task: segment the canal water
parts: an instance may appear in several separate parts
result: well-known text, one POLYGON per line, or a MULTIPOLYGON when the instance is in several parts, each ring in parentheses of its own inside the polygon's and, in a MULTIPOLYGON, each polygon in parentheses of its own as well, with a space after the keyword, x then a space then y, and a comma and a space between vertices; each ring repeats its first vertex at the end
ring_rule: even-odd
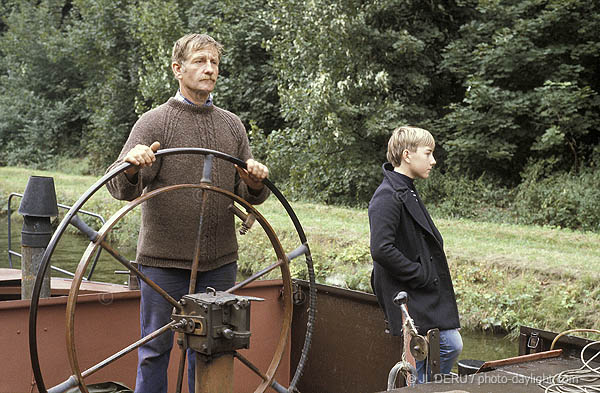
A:
MULTIPOLYGON (((476 331, 463 330, 461 332, 464 344, 463 351, 459 359, 493 360, 516 356, 518 352, 518 343, 503 336, 476 331)), ((84 236, 68 231, 60 239, 51 260, 51 264, 67 271, 74 272, 89 243, 84 236)), ((97 266, 91 280, 124 284, 127 280, 127 275, 121 274, 115 274, 115 271, 122 271, 126 269, 104 251, 100 256, 97 266)), ((0 268, 9 268, 8 249, 8 223, 7 218, 3 216, 0 220, 0 268)), ((22 222, 22 218, 13 212, 13 219, 11 223, 11 250, 21 254, 20 246, 22 222)), ((118 250, 130 260, 135 259, 135 250, 118 250)), ((20 268, 20 258, 12 255, 12 268, 20 268)), ((55 277, 68 277, 61 273, 54 271, 51 274, 55 277)), ((99 229, 101 222, 94 229, 99 229)))
MULTIPOLYGON (((63 235, 59 241, 51 258, 51 266, 73 273, 76 269, 79 262, 87 247, 90 242, 86 237, 75 232, 75 230, 67 230, 63 235)), ((128 274, 116 274, 115 271, 122 271, 126 270, 124 266, 119 263, 111 256, 105 252, 101 252, 95 269, 90 280, 124 284, 127 280, 128 274)), ((16 255, 11 255, 9 260, 8 245, 8 221, 6 217, 0 218, 0 268, 13 268, 20 269, 21 263, 21 258, 16 255)), ((16 253, 21 254, 21 241, 22 217, 16 213, 13 213, 11 224, 11 250, 16 253)), ((135 250, 128 250, 118 249, 120 253, 130 260, 135 260, 135 250)), ((70 277, 54 269, 51 273, 53 277, 70 277)), ((98 220, 97 225, 92 227, 98 231, 102 223, 98 220)), ((89 269, 84 276, 88 277, 89 273, 89 269)))
POLYGON ((514 340, 510 340, 505 336, 477 331, 470 331, 462 329, 461 333, 463 340, 463 351, 458 360, 465 359, 472 359, 485 361, 503 359, 516 356, 518 355, 518 342, 514 340))

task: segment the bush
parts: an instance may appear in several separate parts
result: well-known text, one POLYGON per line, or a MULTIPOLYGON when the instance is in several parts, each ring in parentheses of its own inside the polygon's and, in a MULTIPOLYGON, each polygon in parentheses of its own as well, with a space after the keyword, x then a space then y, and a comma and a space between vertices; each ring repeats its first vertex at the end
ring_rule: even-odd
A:
POLYGON ((483 175, 475 179, 471 179, 465 175, 442 173, 438 171, 433 171, 427 180, 417 180, 417 188, 428 209, 434 217, 465 218, 498 222, 509 222, 513 220, 508 209, 514 198, 513 191, 500 185, 483 175))
POLYGON ((540 162, 529 167, 524 174, 524 180, 517 188, 517 194, 515 202, 515 208, 520 223, 529 224, 548 225, 579 230, 600 231, 600 206, 597 202, 600 198, 600 174, 592 168, 588 168, 577 174, 567 172, 553 173, 551 177, 546 177, 545 166, 540 162))
POLYGON ((68 155, 63 155, 54 157, 47 165, 47 170, 52 171, 59 172, 64 174, 75 175, 93 175, 91 167, 92 167, 91 159, 88 157, 81 158, 66 156, 68 155))
POLYGON ((523 181, 515 188, 504 187, 484 175, 472 180, 467 175, 463 175, 434 171, 428 180, 417 180, 417 188, 430 213, 436 218, 464 218, 482 221, 541 225, 595 232, 600 231, 600 206, 597 202, 600 198, 600 174, 591 167, 586 168, 577 173, 556 171, 556 162, 550 159, 544 162, 530 163, 522 174, 523 181))

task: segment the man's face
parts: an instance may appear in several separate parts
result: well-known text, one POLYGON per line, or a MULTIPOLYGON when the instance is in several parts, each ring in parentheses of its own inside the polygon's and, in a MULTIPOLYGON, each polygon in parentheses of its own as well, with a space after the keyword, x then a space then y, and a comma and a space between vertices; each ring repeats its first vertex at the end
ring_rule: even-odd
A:
POLYGON ((405 160, 407 164, 407 168, 410 174, 408 175, 412 178, 420 178, 425 179, 429 177, 429 174, 432 168, 436 163, 433 153, 433 148, 426 146, 419 146, 414 153, 406 150, 405 151, 406 156, 405 160))
POLYGON ((196 94, 207 94, 213 91, 218 77, 219 69, 219 54, 215 47, 205 47, 191 52, 183 64, 174 64, 173 68, 175 73, 176 78, 180 81, 180 87, 184 95, 189 92, 196 94))

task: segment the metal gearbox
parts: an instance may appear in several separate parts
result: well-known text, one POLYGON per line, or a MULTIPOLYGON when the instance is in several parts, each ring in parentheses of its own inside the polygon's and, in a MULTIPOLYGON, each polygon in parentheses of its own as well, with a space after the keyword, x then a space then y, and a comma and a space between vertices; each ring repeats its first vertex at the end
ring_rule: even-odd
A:
POLYGON ((188 347, 199 353, 209 356, 216 354, 234 351, 238 349, 249 348, 250 338, 250 302, 265 300, 257 297, 240 296, 208 288, 207 293, 187 294, 181 300, 182 309, 180 313, 174 312, 172 318, 176 323, 174 329, 185 334, 185 341, 184 346, 188 347))

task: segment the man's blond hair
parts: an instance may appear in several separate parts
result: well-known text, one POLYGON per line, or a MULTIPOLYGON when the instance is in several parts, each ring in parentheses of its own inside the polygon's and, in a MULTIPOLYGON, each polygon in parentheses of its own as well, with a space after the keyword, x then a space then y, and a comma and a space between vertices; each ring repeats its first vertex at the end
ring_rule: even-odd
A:
POLYGON ((388 142, 387 159, 394 167, 400 167, 402 160, 402 154, 404 150, 415 152, 419 146, 424 146, 434 149, 435 147, 435 142, 433 137, 429 131, 421 128, 409 126, 402 126, 395 129, 388 142))
POLYGON ((220 61, 223 50, 223 45, 208 35, 206 34, 191 33, 182 37, 175 42, 172 52, 172 63, 176 63, 182 65, 192 52, 193 51, 209 47, 217 50, 220 61))

